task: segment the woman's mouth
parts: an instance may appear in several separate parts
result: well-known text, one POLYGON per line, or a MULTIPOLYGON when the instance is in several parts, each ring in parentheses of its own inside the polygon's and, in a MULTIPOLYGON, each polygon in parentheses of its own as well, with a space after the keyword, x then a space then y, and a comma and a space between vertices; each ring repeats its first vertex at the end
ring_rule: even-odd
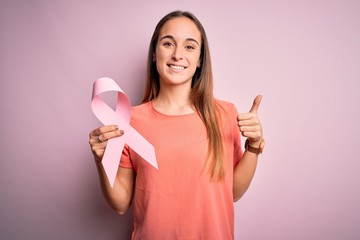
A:
POLYGON ((182 70, 186 69, 186 67, 178 65, 169 64, 168 67, 172 68, 170 69, 178 70, 182 70))

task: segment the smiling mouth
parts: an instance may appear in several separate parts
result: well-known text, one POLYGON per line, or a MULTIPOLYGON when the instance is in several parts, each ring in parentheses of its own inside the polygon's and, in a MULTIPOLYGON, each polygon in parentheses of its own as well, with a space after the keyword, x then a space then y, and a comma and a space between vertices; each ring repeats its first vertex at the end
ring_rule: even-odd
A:
POLYGON ((168 63, 168 67, 170 67, 172 69, 178 70, 182 70, 186 69, 186 67, 177 65, 169 64, 168 63))

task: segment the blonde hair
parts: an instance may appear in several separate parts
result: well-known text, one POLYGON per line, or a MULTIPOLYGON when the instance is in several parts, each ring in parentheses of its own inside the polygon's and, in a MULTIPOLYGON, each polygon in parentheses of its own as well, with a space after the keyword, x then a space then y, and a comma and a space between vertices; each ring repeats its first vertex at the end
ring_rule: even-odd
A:
POLYGON ((207 37, 204 28, 198 19, 191 12, 175 11, 168 14, 161 19, 157 25, 152 36, 149 49, 147 65, 147 80, 142 103, 148 102, 154 99, 158 96, 160 89, 160 81, 158 72, 153 58, 161 29, 166 22, 176 17, 186 17, 194 22, 201 34, 202 38, 201 55, 200 54, 201 66, 196 71, 192 79, 190 99, 200 116, 206 128, 208 136, 208 144, 209 148, 206 166, 211 161, 210 175, 213 180, 221 180, 225 178, 224 155, 224 148, 222 142, 221 132, 218 126, 220 120, 217 113, 219 109, 213 95, 213 80, 210 55, 207 37))

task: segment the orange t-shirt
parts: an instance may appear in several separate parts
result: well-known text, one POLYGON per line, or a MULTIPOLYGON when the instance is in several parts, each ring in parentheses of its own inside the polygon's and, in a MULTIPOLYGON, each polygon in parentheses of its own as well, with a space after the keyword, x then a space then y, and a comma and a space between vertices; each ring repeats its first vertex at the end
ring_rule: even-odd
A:
POLYGON ((134 203, 134 227, 132 239, 153 240, 163 239, 167 240, 182 239, 204 239, 209 240, 234 239, 233 175, 233 168, 238 162, 242 155, 240 144, 240 134, 237 124, 237 111, 233 104, 217 100, 221 108, 220 114, 222 119, 220 125, 224 141, 226 176, 224 181, 212 181, 208 171, 204 167, 208 151, 207 131, 204 124, 197 113, 177 116, 170 116, 159 113, 153 107, 152 102, 133 107, 131 114, 131 125, 150 142, 154 145, 158 164, 158 171, 126 145, 120 163, 120 167, 131 168, 136 172, 134 203))

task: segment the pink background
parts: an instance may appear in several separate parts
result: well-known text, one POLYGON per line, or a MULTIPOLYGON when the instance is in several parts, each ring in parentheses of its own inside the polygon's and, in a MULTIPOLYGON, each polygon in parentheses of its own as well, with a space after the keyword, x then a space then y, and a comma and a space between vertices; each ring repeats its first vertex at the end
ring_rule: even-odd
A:
POLYGON ((257 93, 265 95, 259 111, 267 141, 265 153, 261 158, 256 176, 247 194, 236 205, 235 239, 268 239, 272 240, 315 239, 360 239, 360 158, 359 136, 360 24, 360 2, 355 0, 253 1, 78 1, 22 1, 0 0, 0 109, 1 113, 0 138, 0 203, 0 239, 129 239, 132 223, 132 211, 121 217, 108 207, 100 191, 97 175, 88 144, 88 133, 100 124, 91 111, 90 103, 92 84, 95 79, 105 76, 113 77, 129 96, 133 104, 139 104, 143 89, 147 48, 155 25, 162 16, 175 9, 186 9, 196 14, 207 30, 212 56, 215 79, 216 97, 236 103, 239 111, 248 111, 257 93))

